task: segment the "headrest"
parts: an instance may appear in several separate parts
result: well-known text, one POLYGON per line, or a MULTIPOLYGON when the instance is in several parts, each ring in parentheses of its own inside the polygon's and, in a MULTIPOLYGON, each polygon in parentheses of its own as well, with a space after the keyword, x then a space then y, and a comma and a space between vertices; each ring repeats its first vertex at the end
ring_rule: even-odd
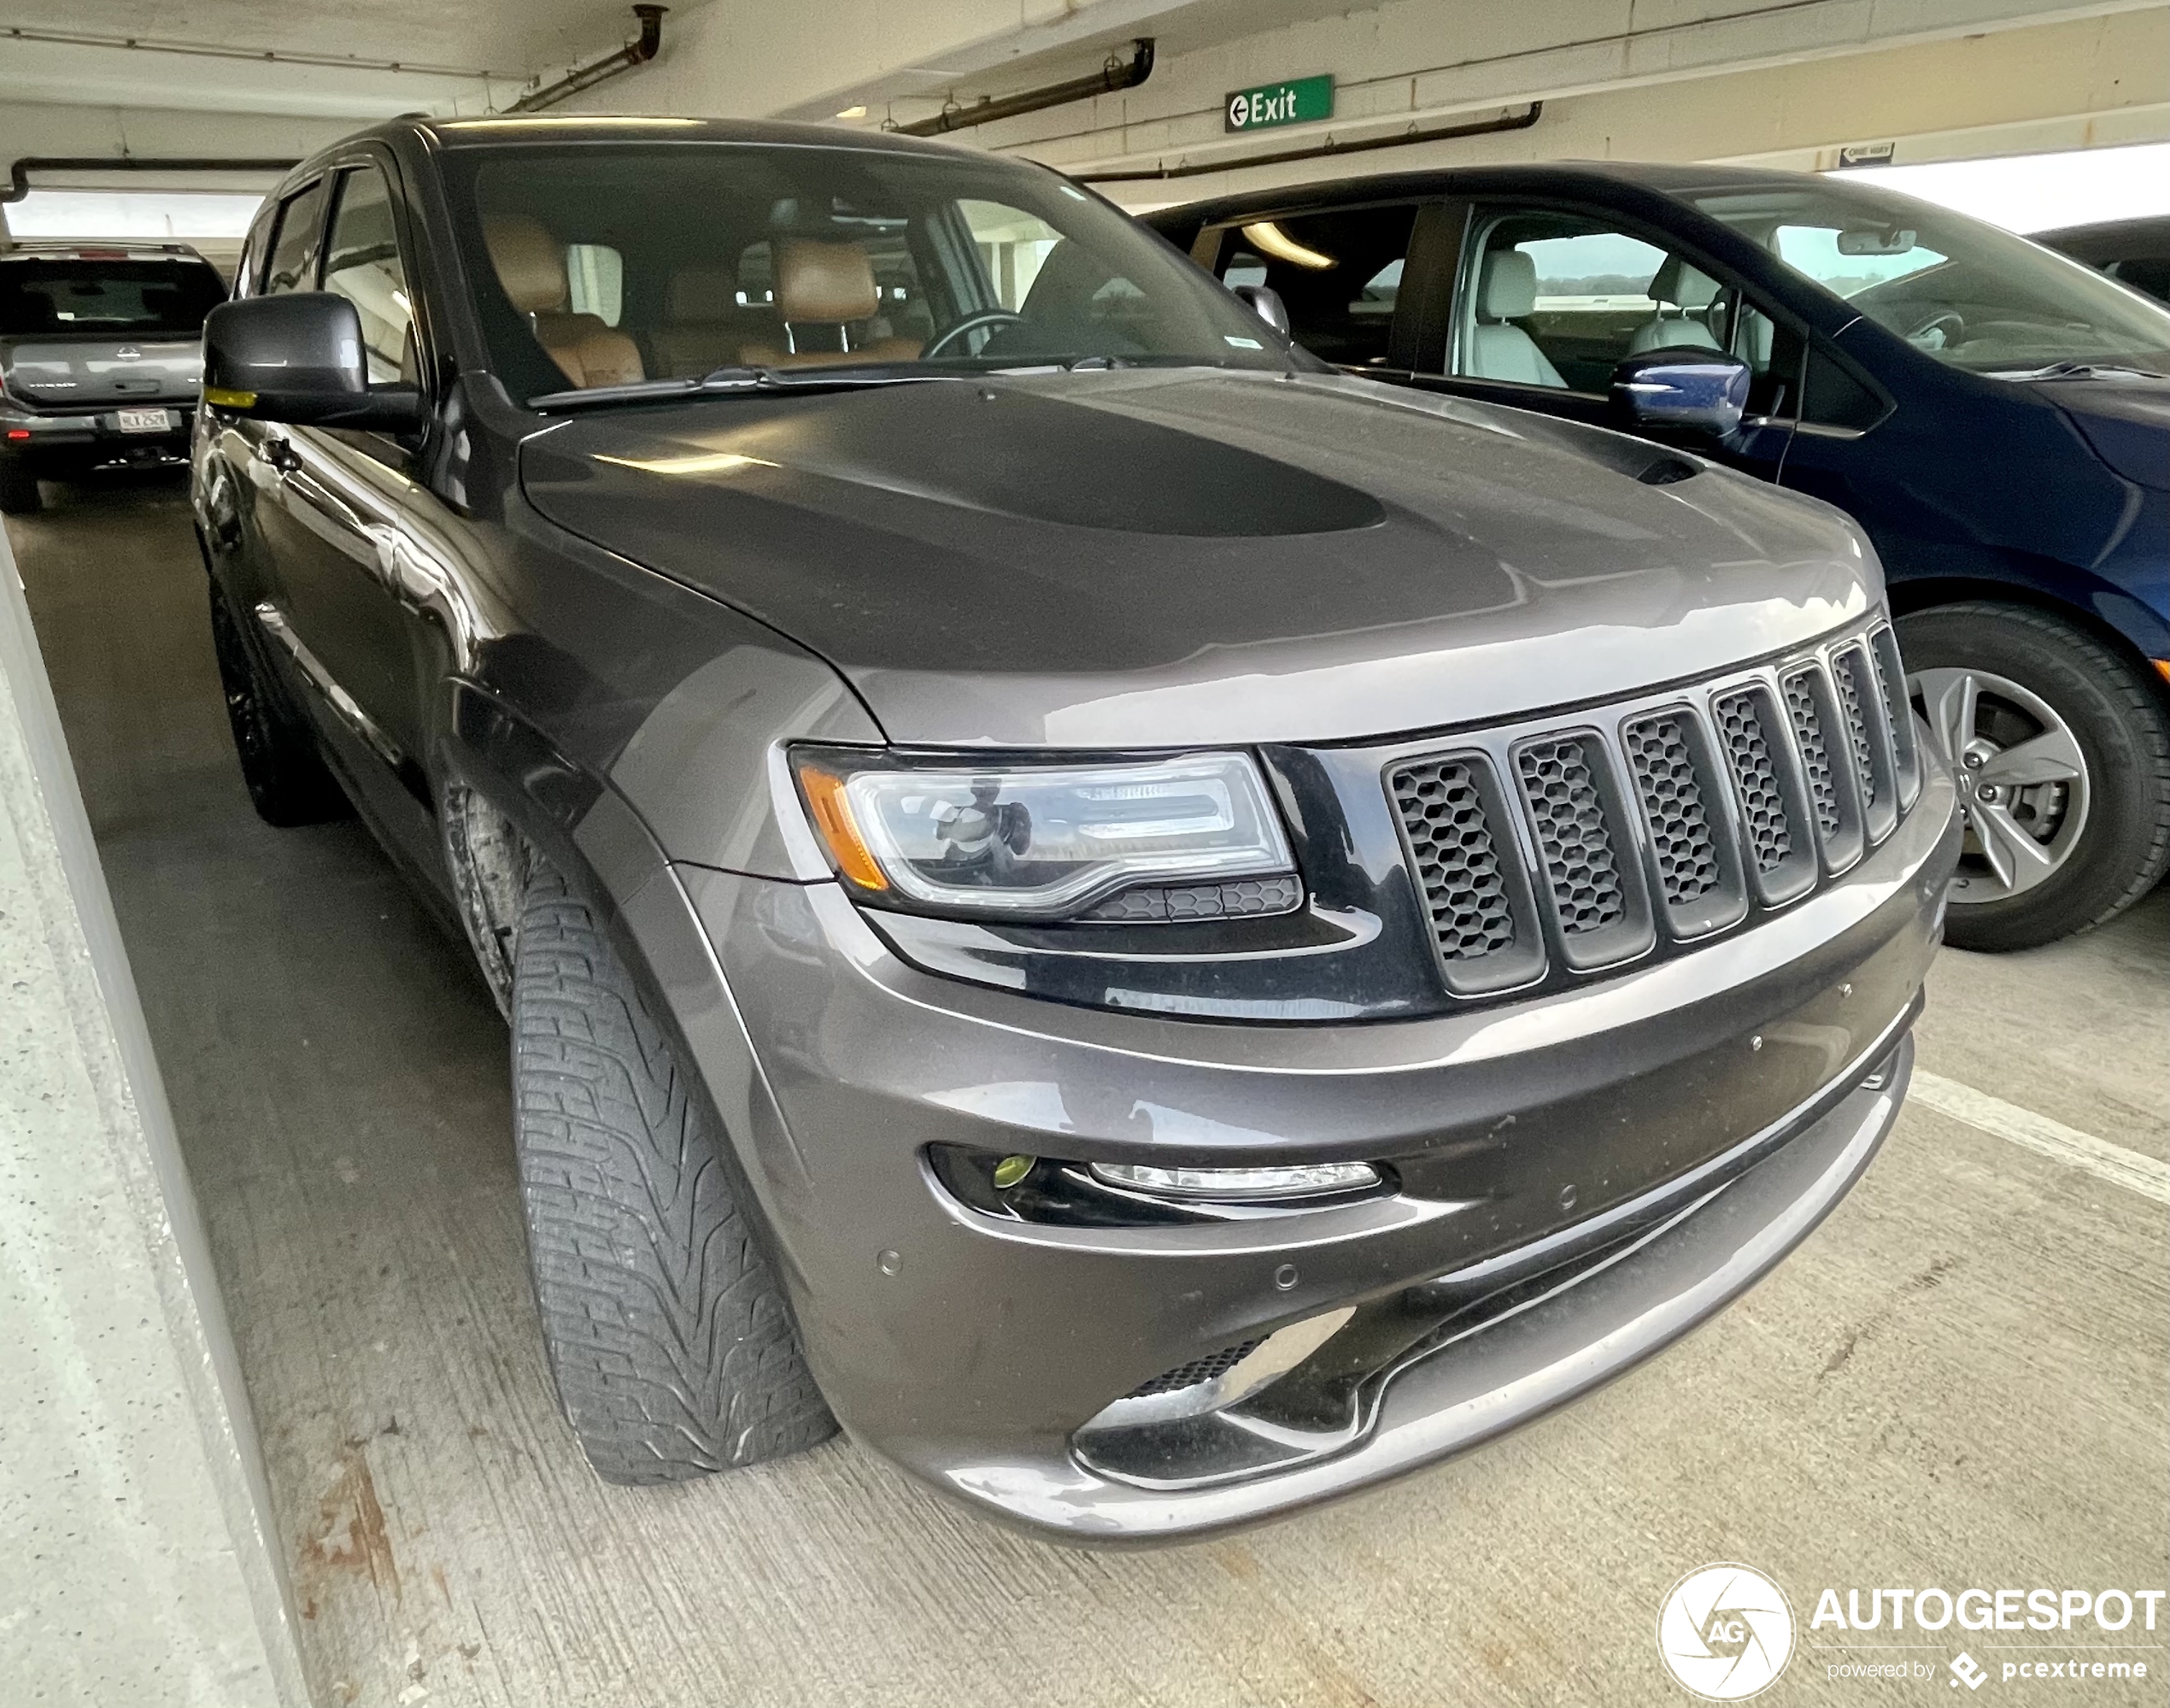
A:
POLYGON ((1654 275, 1645 292, 1652 301, 1685 309, 1706 308, 1719 295, 1720 287, 1715 279, 1676 256, 1669 256, 1654 275))
POLYGON ((1489 252, 1484 258, 1480 313, 1487 319, 1504 320, 1529 315, 1534 309, 1536 294, 1536 273, 1534 258, 1519 249, 1489 252))
POLYGON ((853 243, 828 243, 800 238, 777 238, 772 245, 774 287, 777 310, 786 322, 838 324, 864 320, 874 314, 878 305, 878 291, 871 264, 865 251, 853 243))
POLYGON ((683 267, 672 273, 666 288, 665 318, 670 323, 706 323, 732 320, 737 309, 737 270, 734 264, 709 263, 683 267))
POLYGON ((548 312, 564 308, 568 299, 568 284, 564 248, 538 220, 525 215, 498 215, 484 220, 485 244, 502 288, 516 308, 522 313, 548 312))

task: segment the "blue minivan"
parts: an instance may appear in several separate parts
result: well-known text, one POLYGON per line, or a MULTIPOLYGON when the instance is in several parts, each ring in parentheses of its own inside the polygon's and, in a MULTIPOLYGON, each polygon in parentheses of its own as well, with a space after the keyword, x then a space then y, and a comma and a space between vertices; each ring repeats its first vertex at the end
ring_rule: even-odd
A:
POLYGON ((1882 557, 1917 710, 1963 787, 1966 853, 1951 892, 1949 938, 1964 948, 2013 948, 2045 942, 2112 918, 2157 882, 2170 853, 2170 310, 2072 260, 1985 224, 1853 179, 1700 166, 1563 163, 1445 170, 1268 191, 1160 211, 1148 221, 1317 355, 1354 374, 1633 431, 1839 504, 1862 522, 1882 557), (1731 401, 1714 414, 1676 406, 1697 385, 1731 401))

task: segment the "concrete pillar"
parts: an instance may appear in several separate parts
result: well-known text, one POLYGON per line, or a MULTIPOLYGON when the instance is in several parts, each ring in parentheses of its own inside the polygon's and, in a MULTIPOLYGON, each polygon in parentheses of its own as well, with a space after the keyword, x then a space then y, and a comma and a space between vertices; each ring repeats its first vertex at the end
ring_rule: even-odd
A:
POLYGON ((268 1493, 208 1249, 11 552, 0 533, 0 1697, 9 1702, 127 1708, 303 1708, 308 1699, 270 1525, 268 1493))

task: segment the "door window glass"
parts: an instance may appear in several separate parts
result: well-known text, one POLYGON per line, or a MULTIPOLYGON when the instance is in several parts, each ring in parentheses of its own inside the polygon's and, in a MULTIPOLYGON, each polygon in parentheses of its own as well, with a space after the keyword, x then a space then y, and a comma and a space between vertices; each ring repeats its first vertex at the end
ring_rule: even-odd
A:
POLYGON ((315 289, 320 221, 326 191, 326 180, 320 179, 284 202, 261 291, 267 294, 315 289))
POLYGON ((413 383, 418 365, 413 353, 411 296, 399 249, 388 187, 381 173, 372 167, 343 173, 327 240, 323 287, 353 302, 361 319, 369 380, 372 384, 413 383))
POLYGON ((1456 375, 1598 393, 1607 390, 1614 367, 1623 356, 1659 348, 1727 349, 1732 343, 1734 293, 1721 281, 1660 245, 1578 214, 1534 210, 1500 214, 1486 225, 1465 261, 1460 314, 1448 370, 1456 375))
POLYGON ((621 251, 607 245, 588 243, 571 243, 566 247, 569 306, 572 312, 591 314, 613 328, 619 324, 623 310, 624 265, 621 251))
POLYGON ((1416 208, 1402 203, 1248 223, 1230 232, 1222 245, 1222 278, 1225 285, 1264 285, 1276 291, 1288 311, 1292 336, 1312 353, 1343 367, 1387 367, 1390 336, 1402 271, 1415 222, 1416 208))

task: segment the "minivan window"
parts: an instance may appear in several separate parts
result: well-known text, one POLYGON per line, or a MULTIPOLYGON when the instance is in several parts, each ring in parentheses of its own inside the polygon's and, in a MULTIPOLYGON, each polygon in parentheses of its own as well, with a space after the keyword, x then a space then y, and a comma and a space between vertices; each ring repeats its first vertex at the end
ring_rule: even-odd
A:
POLYGON ((475 258, 476 302, 494 367, 516 396, 702 373, 723 365, 1012 367, 1080 361, 1279 367, 1288 360, 1281 342, 1249 310, 1113 208, 1053 173, 1002 160, 926 156, 868 148, 690 144, 497 149, 446 156, 453 203, 475 258), (615 326, 575 300, 570 256, 598 245, 620 256, 622 311, 615 326))
POLYGON ((0 261, 0 336, 21 336, 42 333, 106 333, 134 337, 195 337, 208 311, 225 297, 224 287, 215 270, 205 263, 185 261, 113 260, 25 256, 0 261))
POLYGON ((1416 208, 1407 203, 1346 209, 1247 223, 1231 231, 1223 243, 1221 275, 1224 285, 1267 285, 1281 298, 1296 341, 1317 355, 1343 367, 1380 367, 1388 363, 1391 331, 1402 273, 1415 224, 1416 208))
POLYGON ((1689 197, 1701 210, 1768 249, 1792 271, 1844 299, 1859 313, 1941 362, 1974 372, 2017 378, 2062 363, 2129 365, 2170 372, 2170 313, 2082 264, 1980 221, 1868 185, 1829 184, 1704 192, 1689 197))

